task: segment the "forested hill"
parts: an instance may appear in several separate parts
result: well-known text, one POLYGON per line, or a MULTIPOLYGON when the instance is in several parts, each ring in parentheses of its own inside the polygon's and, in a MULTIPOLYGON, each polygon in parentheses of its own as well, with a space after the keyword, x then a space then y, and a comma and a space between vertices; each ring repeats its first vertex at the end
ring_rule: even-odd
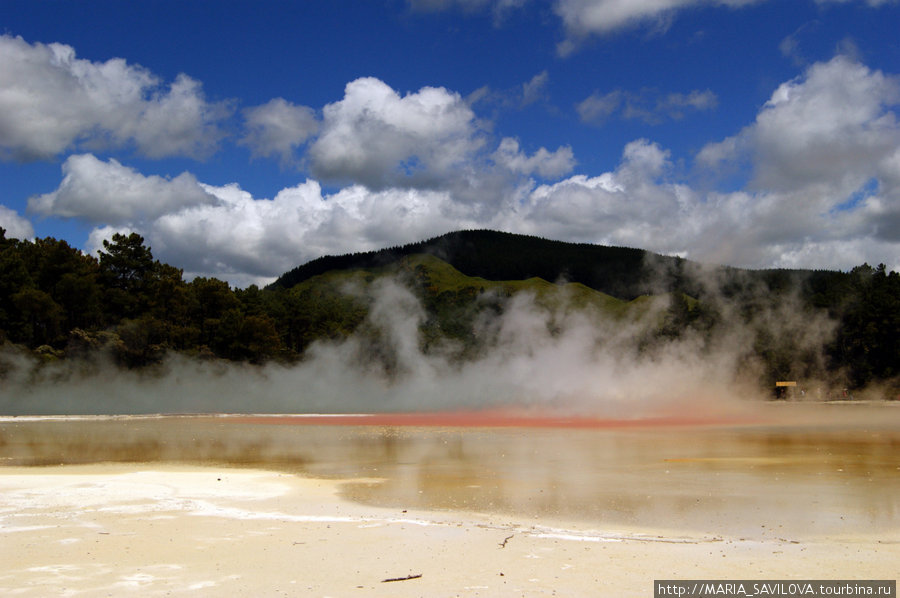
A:
POLYGON ((331 271, 386 267, 404 257, 417 254, 431 254, 448 263, 466 275, 491 280, 524 280, 535 277, 552 282, 575 282, 623 300, 631 300, 639 296, 675 292, 697 297, 703 294, 700 279, 715 278, 719 291, 728 296, 741 295, 748 286, 779 292, 797 289, 819 307, 832 307, 846 280, 846 274, 832 271, 788 270, 750 270, 701 264, 677 257, 665 256, 641 249, 564 242, 523 235, 487 230, 454 231, 425 241, 375 251, 320 257, 283 274, 269 287, 288 289, 315 276, 331 271), (831 296, 813 297, 824 292, 831 296))
POLYGON ((336 270, 380 268, 389 265, 406 256, 417 254, 429 254, 438 257, 466 275, 493 280, 523 280, 536 277, 552 282, 563 280, 580 283, 590 288, 627 300, 657 291, 653 286, 659 281, 659 272, 672 273, 678 271, 682 260, 638 249, 563 242, 536 237, 486 230, 455 231, 426 241, 367 252, 323 257, 313 260, 282 275, 271 287, 290 288, 317 275, 336 270))

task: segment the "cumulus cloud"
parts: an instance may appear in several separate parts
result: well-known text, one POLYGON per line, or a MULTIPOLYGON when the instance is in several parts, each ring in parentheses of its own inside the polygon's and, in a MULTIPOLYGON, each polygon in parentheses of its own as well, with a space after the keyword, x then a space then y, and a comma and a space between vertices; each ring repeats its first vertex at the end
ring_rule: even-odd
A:
POLYGON ((15 211, 5 206, 0 205, 0 228, 4 228, 6 238, 14 238, 22 240, 34 238, 34 231, 33 227, 29 221, 21 216, 15 211))
POLYGON ((324 194, 318 182, 311 180, 283 190, 272 199, 256 199, 235 185, 224 187, 205 187, 221 201, 216 205, 198 206, 164 216, 148 224, 146 232, 159 256, 175 258, 191 275, 211 275, 237 282, 265 283, 293 267, 322 255, 370 250, 405 242, 412 238, 426 238, 452 230, 461 225, 473 226, 475 221, 467 220, 445 192, 394 189, 375 192, 358 185, 345 188, 331 195, 324 194))
POLYGON ((673 223, 684 224, 682 212, 685 194, 690 194, 688 189, 659 180, 671 166, 669 153, 648 140, 638 140, 628 144, 624 149, 622 161, 616 170, 592 177, 579 174, 559 182, 537 186, 518 209, 508 226, 527 232, 544 236, 590 242, 653 248, 672 247, 677 237, 688 232, 673 223))
POLYGON ((236 184, 221 186, 199 185, 216 201, 186 206, 158 216, 135 222, 127 228, 104 226, 95 228, 87 245, 94 252, 116 232, 135 230, 144 236, 157 258, 184 269, 186 276, 214 276, 240 286, 267 283, 291 268, 322 255, 370 250, 430 237, 461 227, 474 228, 478 223, 466 208, 455 203, 448 193, 415 189, 372 191, 360 185, 349 186, 333 194, 325 194, 317 181, 308 180, 299 185, 281 190, 273 199, 255 198, 236 184))
POLYGON ((510 171, 527 175, 537 174, 545 178, 556 178, 566 174, 571 171, 575 163, 573 151, 567 146, 559 148, 555 151, 551 152, 541 146, 533 155, 529 156, 522 152, 516 139, 510 138, 504 138, 493 155, 494 160, 510 171))
POLYGON ((434 186, 454 175, 484 143, 474 113, 460 95, 444 88, 428 87, 402 96, 376 77, 359 78, 347 84, 343 100, 324 106, 322 130, 308 151, 313 174, 325 180, 358 182, 374 189, 392 186, 434 186))
POLYGON ((900 145, 900 127, 893 112, 888 109, 900 103, 900 78, 883 74, 841 55, 828 62, 813 64, 802 77, 779 86, 758 116, 755 123, 741 134, 747 138, 754 154, 757 184, 766 188, 789 189, 819 181, 838 182, 848 176, 852 178, 851 185, 859 184, 884 159, 894 153, 900 145))
POLYGON ((779 197, 779 208, 766 219, 757 218, 749 222, 767 226, 767 234, 758 233, 760 243, 781 244, 777 263, 796 265, 814 260, 817 266, 827 265, 826 259, 844 253, 844 258, 834 263, 846 264, 849 254, 877 262, 879 254, 897 255, 897 248, 885 249, 884 242, 896 242, 900 235, 900 129, 894 109, 900 102, 900 78, 875 71, 843 55, 826 62, 812 65, 801 77, 778 86, 753 123, 734 136, 707 146, 697 156, 698 165, 718 169, 731 164, 746 164, 752 173, 751 188, 771 201, 779 197), (816 260, 811 247, 822 258, 816 260))
POLYGON ((79 219, 86 222, 119 225, 148 220, 194 205, 214 203, 216 199, 202 188, 192 174, 185 172, 173 178, 166 178, 154 175, 146 176, 129 167, 123 165, 114 159, 105 162, 90 154, 71 155, 62 165, 63 179, 59 187, 50 193, 31 197, 28 202, 28 210, 42 215, 79 219))
POLYGON ((250 147, 253 157, 278 157, 282 165, 287 165, 296 161, 295 150, 316 133, 319 125, 313 110, 309 107, 296 105, 281 98, 276 98, 260 106, 248 108, 243 111, 246 134, 238 143, 250 147))
POLYGON ((117 58, 102 62, 77 59, 73 48, 63 44, 30 44, 19 37, 1 35, 0 40, 0 158, 20 160, 48 159, 73 147, 96 148, 132 146, 147 157, 158 158, 168 156, 204 157, 215 151, 223 133, 219 123, 230 114, 230 109, 226 103, 210 103, 204 97, 200 83, 182 73, 168 86, 146 69, 117 58))
MULTIPOLYGON (((369 250, 426 238, 461 228, 476 228, 497 223, 503 208, 491 209, 492 216, 485 216, 485 206, 458 199, 451 191, 404 188, 372 190, 362 185, 351 185, 328 195, 314 179, 280 191, 273 199, 255 198, 236 184, 216 187, 199 183, 189 174, 172 179, 142 175, 116 162, 102 162, 90 155, 66 163, 68 172, 58 190, 33 200, 35 210, 78 218, 98 224, 87 243, 93 252, 115 233, 134 229, 145 237, 158 258, 183 268, 187 276, 216 276, 239 286, 268 283, 276 276, 308 260, 324 255, 369 250), (166 198, 167 204, 142 205, 153 198, 166 198)), ((521 151, 514 139, 503 141, 501 156, 510 163, 502 168, 529 173, 554 173, 571 170, 571 151, 567 147, 552 153, 542 149, 530 155, 521 151)))
MULTIPOLYGON (((321 132, 310 145, 307 154, 312 174, 323 181, 362 185, 373 190, 417 188, 449 191, 457 201, 481 204, 488 211, 495 209, 502 196, 521 183, 521 178, 535 175, 546 178, 561 176, 570 171, 575 162, 571 147, 564 146, 552 151, 542 147, 530 156, 524 153, 514 138, 503 139, 494 151, 490 150, 490 135, 473 111, 471 105, 457 93, 441 88, 426 87, 402 96, 385 83, 375 78, 363 78, 348 83, 343 100, 324 106, 321 132)), ((540 73, 522 87, 522 93, 538 94, 546 78, 540 73)))
MULTIPOLYGON (((850 268, 863 262, 877 263, 900 254, 900 194, 896 193, 897 170, 891 182, 872 179, 848 193, 824 181, 796 189, 723 192, 701 192, 675 179, 670 152, 644 139, 627 144, 618 168, 597 176, 575 175, 561 181, 536 187, 503 221, 502 228, 561 239, 644 248, 701 261, 748 267, 850 268)), ((900 265, 895 257, 888 267, 897 269, 900 265)), ((897 162, 900 151, 892 157, 897 162)))
POLYGON ((640 92, 630 92, 620 88, 604 94, 596 91, 575 106, 581 121, 600 126, 616 114, 625 119, 638 119, 650 124, 659 124, 666 118, 676 120, 683 118, 687 111, 702 111, 714 109, 718 103, 717 95, 710 90, 693 90, 687 93, 669 93, 665 95, 653 90, 644 90, 640 92))

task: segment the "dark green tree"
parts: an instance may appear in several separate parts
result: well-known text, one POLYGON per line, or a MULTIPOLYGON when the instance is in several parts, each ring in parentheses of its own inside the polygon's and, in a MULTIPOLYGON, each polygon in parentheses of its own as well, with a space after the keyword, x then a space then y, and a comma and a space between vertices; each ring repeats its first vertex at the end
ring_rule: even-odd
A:
POLYGON ((64 311, 52 298, 49 294, 33 287, 27 287, 12 295, 12 302, 18 313, 17 321, 13 325, 14 338, 33 348, 43 345, 51 345, 60 339, 61 325, 64 319, 64 311))
POLYGON ((0 331, 4 331, 7 336, 12 335, 12 327, 18 316, 18 311, 13 301, 13 296, 24 288, 34 286, 26 263, 23 258, 20 246, 21 242, 15 239, 6 239, 5 230, 0 226, 0 331))
POLYGON ((127 235, 115 233, 110 241, 104 239, 99 261, 101 277, 106 289, 106 303, 114 319, 136 317, 149 307, 148 287, 155 273, 155 265, 150 247, 144 246, 144 238, 135 232, 127 235))
POLYGON ((888 273, 884 264, 874 267, 864 264, 851 270, 852 294, 842 319, 835 348, 835 366, 847 368, 851 385, 858 388, 874 382, 886 381, 900 377, 900 276, 895 272, 888 273))

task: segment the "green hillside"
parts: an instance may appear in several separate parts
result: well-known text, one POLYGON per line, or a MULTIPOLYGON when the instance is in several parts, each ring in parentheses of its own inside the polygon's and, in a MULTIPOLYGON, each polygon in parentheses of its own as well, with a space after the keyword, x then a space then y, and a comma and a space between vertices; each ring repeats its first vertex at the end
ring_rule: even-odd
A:
POLYGON ((536 298, 538 303, 549 308, 558 308, 567 305, 573 308, 593 308, 610 315, 622 315, 630 303, 587 287, 580 283, 569 283, 555 284, 538 277, 533 277, 523 280, 491 280, 477 276, 467 276, 440 258, 429 254, 412 254, 401 258, 390 265, 367 269, 361 268, 334 270, 315 276, 296 285, 298 289, 309 290, 321 287, 337 288, 350 283, 369 284, 381 276, 398 276, 405 282, 411 283, 427 297, 435 298, 445 294, 470 295, 492 293, 508 296, 522 291, 532 293, 536 298))
MULTIPOLYGON (((377 267, 334 270, 313 276, 295 285, 289 290, 275 290, 295 298, 302 306, 301 310, 313 317, 306 325, 310 329, 329 332, 325 335, 335 339, 356 330, 365 318, 372 295, 372 284, 388 279, 399 281, 416 294, 427 314, 422 333, 426 344, 448 339, 460 341, 470 349, 474 346, 475 320, 489 312, 500 314, 508 300, 520 293, 530 293, 536 305, 553 314, 580 310, 592 312, 596 317, 622 318, 632 314, 636 317, 646 311, 646 298, 624 301, 577 283, 554 284, 537 277, 521 280, 492 280, 466 275, 438 257, 428 254, 410 254, 390 264, 377 267)), ((307 337, 310 342, 317 337, 307 337)))
POLYGON ((561 242, 531 236, 483 230, 453 232, 425 241, 376 251, 318 258, 296 268, 281 276, 271 287, 289 288, 311 277, 333 270, 362 269, 376 269, 387 266, 411 255, 426 254, 438 257, 466 275, 497 281, 525 280, 539 278, 552 283, 563 281, 575 282, 619 298, 629 300, 654 291, 659 271, 677 273, 681 260, 637 249, 561 242))

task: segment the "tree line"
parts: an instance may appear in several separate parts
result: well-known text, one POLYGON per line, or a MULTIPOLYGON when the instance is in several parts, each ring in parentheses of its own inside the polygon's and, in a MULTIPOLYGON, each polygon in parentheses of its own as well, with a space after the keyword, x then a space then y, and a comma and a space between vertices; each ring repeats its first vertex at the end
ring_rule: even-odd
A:
POLYGON ((140 234, 114 235, 111 241, 105 241, 98 257, 87 255, 62 240, 47 238, 30 241, 8 239, 0 228, 0 340, 25 347, 44 360, 81 355, 100 350, 106 351, 124 367, 138 367, 158 362, 168 350, 258 363, 278 355, 283 349, 281 338, 257 288, 234 290, 225 282, 214 278, 197 278, 188 283, 184 281, 182 270, 155 260, 140 234))
MULTIPOLYGON (((756 315, 790 299, 798 303, 798 310, 825 314, 836 328, 821 352, 812 353, 797 337, 805 332, 786 325, 784 335, 760 327, 749 350, 764 364, 766 380, 823 376, 840 377, 851 389, 878 383, 885 386, 887 396, 896 397, 900 375, 900 274, 864 264, 848 272, 789 270, 752 271, 717 267, 704 269, 688 261, 631 249, 572 244, 489 231, 462 231, 420 243, 361 254, 321 258, 289 272, 269 287, 233 288, 220 279, 201 277, 185 282, 182 270, 156 260, 139 234, 115 234, 95 256, 85 254, 61 240, 47 238, 28 241, 7 238, 0 227, 0 344, 26 351, 42 361, 84 357, 103 352, 127 369, 158 364, 168 352, 256 364, 299 361, 314 340, 343 338, 364 332, 369 305, 364 296, 344 292, 348 277, 371 283, 373 271, 391 265, 401 257, 424 252, 441 258, 468 276, 494 280, 520 280, 537 276, 550 281, 572 280, 626 301, 644 294, 671 293, 672 303, 651 335, 641 341, 645 347, 690 333, 709 334, 735 313, 750 324, 756 315), (337 270, 346 272, 344 279, 319 276, 337 270)), ((502 299, 480 300, 477 286, 449 289, 433 282, 418 284, 414 275, 409 280, 428 314, 422 328, 423 350, 449 336, 473 352, 473 324, 485 311, 503 312, 502 299)))

